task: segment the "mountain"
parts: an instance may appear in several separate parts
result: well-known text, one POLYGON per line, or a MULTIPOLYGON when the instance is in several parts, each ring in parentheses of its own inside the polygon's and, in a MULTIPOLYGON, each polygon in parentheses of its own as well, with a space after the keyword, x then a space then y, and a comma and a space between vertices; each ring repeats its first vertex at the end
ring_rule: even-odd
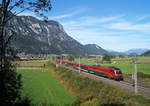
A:
POLYGON ((17 50, 20 53, 25 52, 23 53, 30 54, 70 54, 77 55, 94 54, 94 55, 98 54, 102 54, 106 52, 105 50, 104 50, 100 47, 96 45, 83 45, 74 39, 69 36, 64 30, 62 25, 59 23, 55 21, 51 20, 47 22, 45 22, 41 20, 36 19, 35 17, 29 16, 16 16, 9 22, 13 25, 15 33, 16 33, 15 39, 13 40, 12 44, 17 50))
POLYGON ((124 54, 128 55, 132 54, 136 54, 140 55, 147 51, 148 51, 148 49, 144 49, 138 48, 136 49, 131 49, 127 51, 123 52, 124 54))
POLYGON ((86 52, 91 55, 97 55, 108 54, 108 52, 99 46, 95 44, 86 44, 88 45, 84 45, 85 49, 86 52))
POLYGON ((122 52, 115 51, 111 50, 107 50, 110 54, 115 55, 126 55, 135 54, 140 55, 147 51, 148 51, 148 49, 144 49, 139 48, 135 49, 130 49, 126 51, 122 52))
POLYGON ((150 56, 150 50, 145 52, 141 55, 146 56, 150 56))
POLYGON ((107 50, 109 54, 110 53, 112 55, 126 55, 122 52, 120 52, 112 50, 107 50))
POLYGON ((66 53, 71 54, 83 54, 85 53, 84 48, 84 46, 77 41, 70 37, 64 30, 62 25, 55 21, 48 21, 47 23, 43 21, 39 20, 34 17, 30 16, 16 16, 11 22, 14 27, 16 33, 15 40, 13 43, 19 52, 22 52, 34 54, 42 54, 62 54, 66 53))

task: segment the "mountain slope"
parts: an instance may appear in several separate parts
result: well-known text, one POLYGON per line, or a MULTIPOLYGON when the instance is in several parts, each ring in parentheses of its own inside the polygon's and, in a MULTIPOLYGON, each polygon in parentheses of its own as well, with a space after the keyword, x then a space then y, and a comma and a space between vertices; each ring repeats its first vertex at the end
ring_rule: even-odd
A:
POLYGON ((64 30, 62 26, 58 22, 54 21, 49 21, 46 23, 43 21, 42 21, 30 16, 17 16, 10 22, 13 24, 15 31, 17 34, 14 42, 14 46, 18 49, 19 52, 31 53, 36 54, 44 53, 45 54, 61 54, 65 53, 72 54, 85 54, 84 46, 69 36, 68 35, 64 30))
POLYGON ((126 55, 122 52, 120 52, 112 50, 107 50, 109 54, 110 53, 112 55, 126 55))
POLYGON ((150 56, 150 50, 148 51, 147 51, 141 55, 145 56, 150 56))
POLYGON ((131 54, 136 54, 140 55, 145 52, 149 50, 147 49, 135 48, 137 49, 131 49, 127 51, 123 52, 123 53, 128 55, 131 54))
POLYGON ((108 52, 99 46, 95 44, 88 44, 83 47, 85 47, 85 51, 89 54, 93 55, 97 55, 108 54, 108 52))
POLYGON ((46 22, 39 20, 34 17, 30 16, 16 16, 11 20, 11 24, 14 26, 14 30, 16 33, 15 40, 13 40, 13 43, 12 43, 19 53, 23 52, 27 54, 66 54, 81 55, 90 54, 94 55, 98 55, 102 54, 107 53, 105 50, 98 46, 94 44, 85 45, 85 46, 80 43, 69 36, 64 30, 62 25, 55 21, 53 21, 51 20, 46 23, 46 22))

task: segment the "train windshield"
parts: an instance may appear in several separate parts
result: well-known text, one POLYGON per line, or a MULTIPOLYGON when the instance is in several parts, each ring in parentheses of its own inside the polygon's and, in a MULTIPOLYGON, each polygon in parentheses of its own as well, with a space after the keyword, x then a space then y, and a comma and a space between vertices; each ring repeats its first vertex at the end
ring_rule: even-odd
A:
POLYGON ((116 74, 122 74, 121 70, 116 70, 116 74))

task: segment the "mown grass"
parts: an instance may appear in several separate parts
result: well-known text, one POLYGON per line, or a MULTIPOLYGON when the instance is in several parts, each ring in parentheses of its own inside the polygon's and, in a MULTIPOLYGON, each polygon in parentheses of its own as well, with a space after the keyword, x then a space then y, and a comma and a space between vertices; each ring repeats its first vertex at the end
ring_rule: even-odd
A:
POLYGON ((77 104, 75 105, 86 106, 149 106, 150 104, 150 100, 145 98, 141 96, 135 96, 134 94, 130 94, 118 88, 113 87, 109 85, 105 84, 101 82, 96 81, 83 76, 80 74, 79 73, 68 70, 61 67, 57 67, 59 68, 56 68, 55 72, 57 76, 65 86, 77 96, 78 100, 79 101, 76 101, 77 104))
POLYGON ((31 99, 31 103, 37 106, 41 106, 43 103, 44 105, 42 106, 48 105, 58 105, 63 106, 70 105, 75 101, 75 97, 68 92, 56 79, 52 74, 51 72, 43 72, 40 70, 30 70, 24 69, 26 70, 17 70, 22 76, 23 83, 22 96, 25 96, 31 99))

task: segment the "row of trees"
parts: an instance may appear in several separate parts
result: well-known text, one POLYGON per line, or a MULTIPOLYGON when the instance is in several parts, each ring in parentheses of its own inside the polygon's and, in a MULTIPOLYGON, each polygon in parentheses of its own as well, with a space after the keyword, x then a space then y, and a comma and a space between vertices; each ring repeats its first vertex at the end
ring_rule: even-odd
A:
MULTIPOLYGON (((90 59, 91 58, 95 60, 95 63, 99 64, 102 63, 111 63, 111 58, 112 60, 113 56, 108 54, 105 54, 101 56, 90 56, 90 59)), ((54 56, 53 55, 52 60, 57 60, 55 59, 62 60, 75 61, 75 58, 79 58, 79 56, 54 56)), ((80 56, 80 58, 83 58, 85 56, 80 56)), ((88 57, 88 58, 89 58, 89 57, 88 57)))
POLYGON ((0 106, 10 106, 15 105, 19 103, 21 103, 22 98, 21 97, 21 85, 22 87, 21 80, 21 75, 16 72, 15 65, 13 65, 13 61, 15 60, 15 53, 13 48, 12 47, 11 43, 11 39, 15 36, 17 32, 15 32, 13 27, 11 24, 10 20, 11 20, 17 15, 25 11, 31 11, 38 15, 38 16, 42 16, 46 21, 47 17, 45 17, 43 13, 47 12, 51 10, 51 4, 50 0, 1 0, 0 3, 0 106))

